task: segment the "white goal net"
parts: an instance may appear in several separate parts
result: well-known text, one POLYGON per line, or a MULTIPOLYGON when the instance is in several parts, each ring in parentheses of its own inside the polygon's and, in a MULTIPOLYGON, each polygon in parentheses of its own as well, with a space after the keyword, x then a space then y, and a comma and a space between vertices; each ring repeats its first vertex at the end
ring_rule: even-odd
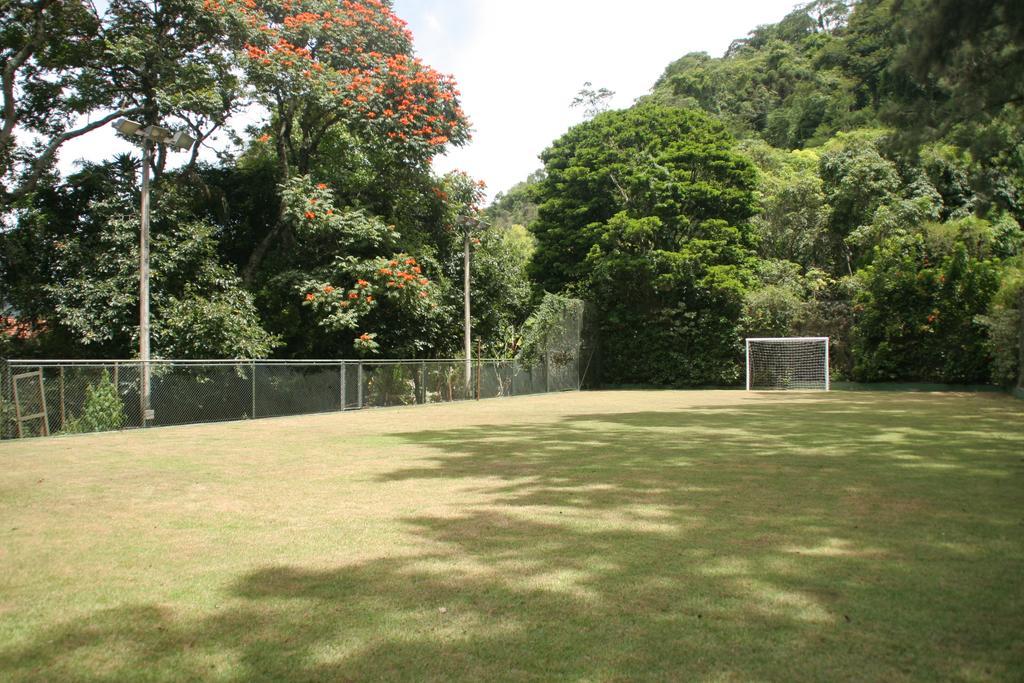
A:
POLYGON ((768 389, 773 390, 829 390, 829 341, 828 337, 790 337, 786 338, 746 338, 746 390, 768 389))

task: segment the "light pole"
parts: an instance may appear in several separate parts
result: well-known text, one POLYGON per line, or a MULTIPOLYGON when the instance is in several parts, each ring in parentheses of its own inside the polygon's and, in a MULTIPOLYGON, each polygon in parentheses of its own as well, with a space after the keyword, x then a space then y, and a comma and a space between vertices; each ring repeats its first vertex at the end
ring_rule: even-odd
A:
POLYGON ((136 136, 142 139, 141 227, 139 260, 140 288, 140 313, 139 354, 142 365, 140 400, 143 426, 154 417, 151 407, 150 396, 150 338, 149 325, 150 317, 149 272, 150 248, 149 244, 150 210, 150 164, 153 144, 164 142, 181 151, 189 149, 196 141, 184 131, 173 132, 168 129, 153 125, 147 126, 122 118, 112 124, 116 130, 126 136, 136 136))
POLYGON ((471 336, 471 307, 470 284, 471 263, 470 248, 471 230, 479 225, 479 220, 471 216, 461 216, 458 221, 463 226, 464 240, 464 321, 465 375, 466 395, 468 399, 472 394, 472 359, 471 336))

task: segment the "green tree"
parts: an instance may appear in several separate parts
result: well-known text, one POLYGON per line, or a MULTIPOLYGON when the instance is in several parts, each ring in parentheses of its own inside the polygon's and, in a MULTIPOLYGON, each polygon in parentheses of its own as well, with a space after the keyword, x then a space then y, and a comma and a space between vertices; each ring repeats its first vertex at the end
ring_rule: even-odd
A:
POLYGON ((11 0, 0 5, 0 53, 3 117, 0 133, 0 209, 5 209, 34 190, 42 177, 50 171, 59 148, 66 142, 107 124, 119 116, 139 111, 137 106, 117 107, 96 119, 82 123, 80 116, 114 104, 113 85, 103 72, 107 64, 103 50, 101 23, 91 4, 83 1, 33 0, 11 0))
POLYGON ((827 229, 830 212, 819 170, 820 152, 816 150, 781 151, 759 140, 746 140, 740 144, 739 151, 748 155, 758 168, 757 192, 761 209, 751 220, 757 239, 758 254, 764 258, 791 261, 807 268, 813 267, 826 268, 831 265, 831 249, 827 229))
POLYGON ((996 116, 1008 106, 1016 109, 1018 121, 1024 98, 1024 86, 1019 75, 1024 71, 1024 6, 1014 0, 893 0, 893 15, 904 35, 904 47, 892 68, 909 72, 919 87, 901 94, 902 113, 896 108, 889 114, 892 119, 908 123, 907 128, 944 132, 961 123, 982 122, 996 116), (918 104, 908 111, 907 104, 918 104))
POLYGON ((497 193, 492 203, 484 212, 485 218, 491 225, 501 228, 506 228, 515 225, 527 226, 537 219, 538 210, 536 194, 537 187, 546 175, 543 169, 539 169, 530 174, 525 180, 515 185, 507 191, 497 193))
MULTIPOLYGON (((239 105, 239 86, 219 21, 196 0, 112 0, 101 15, 93 3, 76 0, 17 0, 0 4, 0 60, 2 64, 3 122, 0 131, 0 208, 6 208, 29 195, 52 170, 58 152, 65 143, 108 124, 119 116, 134 116, 149 124, 163 124, 189 129, 197 140, 189 164, 195 165, 200 143, 220 127, 239 105)), ((167 162, 167 147, 160 143, 152 165, 159 176, 167 162)))
POLYGON ((821 143, 837 130, 857 122, 870 121, 872 114, 856 103, 856 80, 828 58, 842 41, 850 13, 848 3, 824 0, 799 6, 779 23, 757 27, 747 38, 734 41, 723 58, 712 58, 704 53, 691 53, 670 64, 654 86, 650 99, 656 102, 684 108, 699 108, 723 120, 732 132, 740 136, 757 135, 777 146, 790 149, 821 143))
MULTIPOLYGON (((134 184, 137 167, 127 156, 108 164, 88 167, 68 180, 69 184, 38 193, 32 205, 21 214, 16 228, 5 235, 3 246, 5 277, 11 276, 6 293, 9 302, 32 319, 45 319, 48 348, 72 356, 128 357, 137 346, 138 320, 138 222, 134 184), (29 262, 17 262, 14 257, 32 254, 33 245, 36 252, 29 262)), ((234 271, 219 260, 214 226, 194 216, 187 196, 195 190, 182 180, 166 176, 153 197, 151 276, 153 353, 166 357, 266 357, 276 341, 261 327, 250 295, 244 291, 234 271)))
MULTIPOLYGON (((721 125, 701 113, 646 104, 629 110, 604 113, 573 128, 542 154, 546 176, 537 186, 536 197, 540 204, 538 220, 530 226, 539 241, 532 272, 540 287, 553 292, 585 279, 584 259, 603 234, 605 222, 623 211, 630 218, 657 217, 665 227, 655 234, 664 241, 658 248, 673 249, 688 239, 699 239, 706 221, 720 219, 731 225, 744 226, 754 211, 753 187, 756 174, 751 164, 733 150, 733 141, 721 125)), ((741 231, 740 238, 749 241, 749 231, 741 231)))
MULTIPOLYGON (((115 86, 114 100, 123 107, 132 106, 139 111, 139 119, 145 124, 187 129, 195 139, 187 166, 194 169, 202 143, 226 124, 228 118, 248 103, 238 74, 237 61, 228 46, 223 22, 201 0, 112 0, 102 18, 104 54, 108 64, 105 79, 115 86)), ((160 142, 153 159, 153 170, 158 178, 168 163, 168 147, 160 142)))
POLYGON ((827 203, 830 208, 828 223, 828 238, 831 243, 831 262, 828 267, 835 273, 852 274, 856 268, 870 260, 874 247, 889 237, 905 234, 923 222, 938 220, 942 210, 942 198, 918 168, 904 167, 884 154, 883 147, 886 130, 859 130, 837 135, 821 152, 819 170, 827 203))
POLYGON ((490 353, 504 357, 515 351, 517 331, 529 314, 533 294, 528 270, 535 248, 536 238, 522 225, 514 224, 506 227, 488 225, 484 227, 473 255, 471 274, 471 290, 473 301, 475 335, 491 343, 490 353))
POLYGON ((969 221, 958 225, 934 225, 910 235, 891 238, 877 248, 872 264, 858 273, 864 287, 856 303, 857 318, 853 332, 854 378, 861 381, 921 381, 963 383, 984 383, 990 380, 990 360, 986 329, 978 317, 986 312, 999 284, 999 265, 992 255, 993 240, 987 225, 969 221))
POLYGON ((994 384, 1009 387, 1015 386, 1024 388, 1024 258, 1018 257, 1003 262, 999 287, 985 315, 977 317, 978 322, 986 327, 988 334, 988 351, 993 359, 991 366, 991 379, 994 384))
POLYGON ((737 323, 740 317, 745 289, 753 280, 741 231, 720 220, 705 220, 688 239, 675 241, 672 228, 656 216, 631 218, 623 211, 606 222, 600 239, 587 257, 588 284, 581 288, 597 307, 604 381, 612 383, 649 383, 665 385, 687 385, 730 384, 739 377, 737 323))

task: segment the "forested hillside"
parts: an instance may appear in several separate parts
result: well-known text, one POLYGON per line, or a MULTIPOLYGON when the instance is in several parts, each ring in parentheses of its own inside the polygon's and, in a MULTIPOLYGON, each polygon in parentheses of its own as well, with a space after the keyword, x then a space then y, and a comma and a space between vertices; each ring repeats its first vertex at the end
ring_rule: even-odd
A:
POLYGON ((1009 1, 817 0, 733 43, 722 59, 690 53, 669 65, 648 96, 628 110, 603 112, 572 129, 543 153, 544 173, 502 197, 491 210, 499 220, 532 204, 538 216, 529 225, 539 241, 531 270, 540 288, 569 291, 594 302, 599 312, 605 382, 725 385, 739 380, 742 339, 747 336, 828 335, 833 339, 833 373, 842 379, 1007 384, 1018 379, 1024 231, 1024 6, 1009 1))

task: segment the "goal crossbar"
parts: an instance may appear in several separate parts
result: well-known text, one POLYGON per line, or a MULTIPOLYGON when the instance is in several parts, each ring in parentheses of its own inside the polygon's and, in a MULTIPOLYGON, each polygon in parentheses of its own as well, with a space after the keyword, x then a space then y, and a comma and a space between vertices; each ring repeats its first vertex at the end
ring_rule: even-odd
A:
POLYGON ((830 390, 829 365, 829 337, 755 337, 745 339, 746 373, 746 387, 748 391, 757 388, 780 389, 820 389, 826 391, 830 390))

